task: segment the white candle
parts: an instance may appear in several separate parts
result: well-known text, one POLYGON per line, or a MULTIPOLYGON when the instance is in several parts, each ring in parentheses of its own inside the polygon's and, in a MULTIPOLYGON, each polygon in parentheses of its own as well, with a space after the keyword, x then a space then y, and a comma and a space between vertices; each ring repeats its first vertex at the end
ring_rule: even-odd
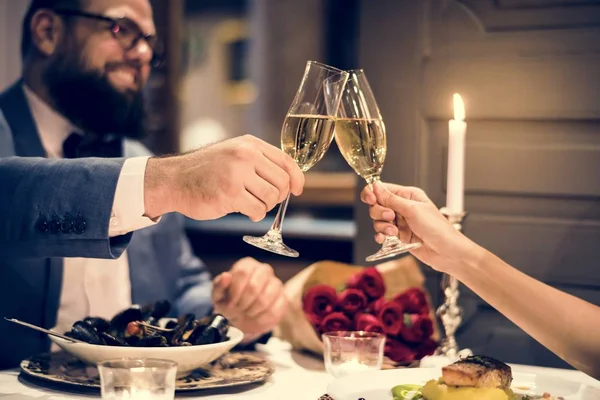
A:
POLYGON ((466 129, 467 125, 464 121, 465 117, 465 109, 464 104, 460 95, 455 93, 453 97, 454 109, 454 118, 449 121, 449 135, 448 156, 447 179, 447 191, 446 206, 449 212, 458 214, 464 212, 464 175, 465 153, 465 145, 466 129))
POLYGON ((351 360, 346 362, 344 362, 336 366, 335 367, 335 374, 337 377, 341 377, 349 375, 354 373, 366 371, 374 368, 359 362, 356 358, 351 360))

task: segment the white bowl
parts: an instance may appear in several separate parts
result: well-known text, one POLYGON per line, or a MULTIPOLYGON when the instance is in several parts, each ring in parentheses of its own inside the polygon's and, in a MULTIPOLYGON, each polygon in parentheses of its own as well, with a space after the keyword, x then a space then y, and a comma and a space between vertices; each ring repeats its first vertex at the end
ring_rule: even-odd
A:
MULTIPOLYGON (((164 347, 136 347, 97 345, 71 342, 55 336, 49 335, 50 339, 64 350, 86 363, 94 365, 105 360, 123 358, 157 358, 175 361, 178 365, 177 377, 183 377, 195 369, 204 367, 232 349, 243 339, 243 331, 231 326, 228 331, 229 340, 223 342, 203 345, 164 347)), ((61 332, 60 328, 55 330, 61 332)))

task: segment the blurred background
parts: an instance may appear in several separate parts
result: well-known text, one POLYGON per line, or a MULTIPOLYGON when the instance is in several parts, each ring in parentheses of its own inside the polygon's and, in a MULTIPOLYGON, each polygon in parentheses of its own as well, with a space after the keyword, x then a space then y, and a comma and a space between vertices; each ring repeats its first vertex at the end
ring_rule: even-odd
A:
MULTIPOLYGON (((153 0, 156 25, 167 46, 168 63, 154 72, 147 88, 153 122, 147 145, 157 154, 184 151, 249 132, 279 147, 280 128, 308 60, 316 60, 344 69, 365 68, 387 126, 388 153, 382 179, 424 188, 439 207, 445 204, 448 122, 452 117, 452 93, 459 92, 465 101, 467 129, 465 205, 468 215, 464 225, 465 234, 528 274, 600 306, 600 0, 153 0)), ((274 212, 258 224, 236 214, 216 221, 188 222, 188 232, 195 250, 215 273, 228 268, 234 260, 247 255, 272 264, 283 281, 317 260, 329 259, 364 265, 364 257, 377 249, 366 207, 357 198, 363 185, 344 161, 333 143, 325 158, 306 174, 307 184, 303 195, 291 200, 284 226, 284 241, 301 253, 299 259, 288 259, 253 248, 242 241, 243 234, 265 234, 273 220, 274 212)), ((569 367, 462 286, 459 303, 464 309, 463 323, 458 333, 459 345, 513 363, 569 367)), ((0 87, 5 87, 20 75, 17 34, 27 1, 0 0, 0 87)), ((440 275, 423 266, 435 307, 441 302, 440 275)))

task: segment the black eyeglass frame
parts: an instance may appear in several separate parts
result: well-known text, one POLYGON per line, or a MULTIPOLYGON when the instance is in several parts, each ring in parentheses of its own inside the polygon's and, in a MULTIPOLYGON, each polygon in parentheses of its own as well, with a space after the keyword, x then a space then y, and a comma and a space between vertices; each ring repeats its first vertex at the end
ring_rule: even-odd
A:
POLYGON ((151 66, 156 67, 162 66, 164 62, 164 48, 161 40, 155 35, 145 34, 141 29, 137 23, 126 17, 119 17, 117 18, 99 14, 84 12, 84 11, 69 9, 51 9, 51 11, 59 15, 66 16, 81 17, 106 22, 110 24, 110 31, 112 35, 121 45, 126 52, 133 49, 141 39, 145 40, 153 53, 151 62, 151 66), (118 35, 122 28, 132 31, 135 35, 129 44, 122 41, 126 38, 118 35), (127 26, 122 22, 127 21, 127 26), (137 34, 134 33, 137 29, 137 34))

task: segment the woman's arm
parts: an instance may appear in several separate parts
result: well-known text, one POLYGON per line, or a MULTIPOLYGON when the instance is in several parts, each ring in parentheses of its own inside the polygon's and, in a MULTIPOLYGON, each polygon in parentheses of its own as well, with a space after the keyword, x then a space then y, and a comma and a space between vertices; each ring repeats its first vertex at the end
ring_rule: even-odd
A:
POLYGON ((437 270, 454 276, 536 340, 574 367, 596 378, 600 379, 600 307, 594 305, 545 284, 521 272, 455 230, 421 189, 388 184, 376 184, 374 193, 367 187, 362 192, 361 199, 370 206, 370 214, 374 221, 377 242, 382 242, 384 234, 397 234, 403 241, 422 241, 423 245, 411 252, 419 260, 437 270))
POLYGON ((574 367, 599 380, 600 376, 600 307, 596 306, 541 282, 521 272, 490 252, 480 247, 478 252, 464 257, 465 263, 451 272, 454 276, 510 320, 551 351, 574 367))

